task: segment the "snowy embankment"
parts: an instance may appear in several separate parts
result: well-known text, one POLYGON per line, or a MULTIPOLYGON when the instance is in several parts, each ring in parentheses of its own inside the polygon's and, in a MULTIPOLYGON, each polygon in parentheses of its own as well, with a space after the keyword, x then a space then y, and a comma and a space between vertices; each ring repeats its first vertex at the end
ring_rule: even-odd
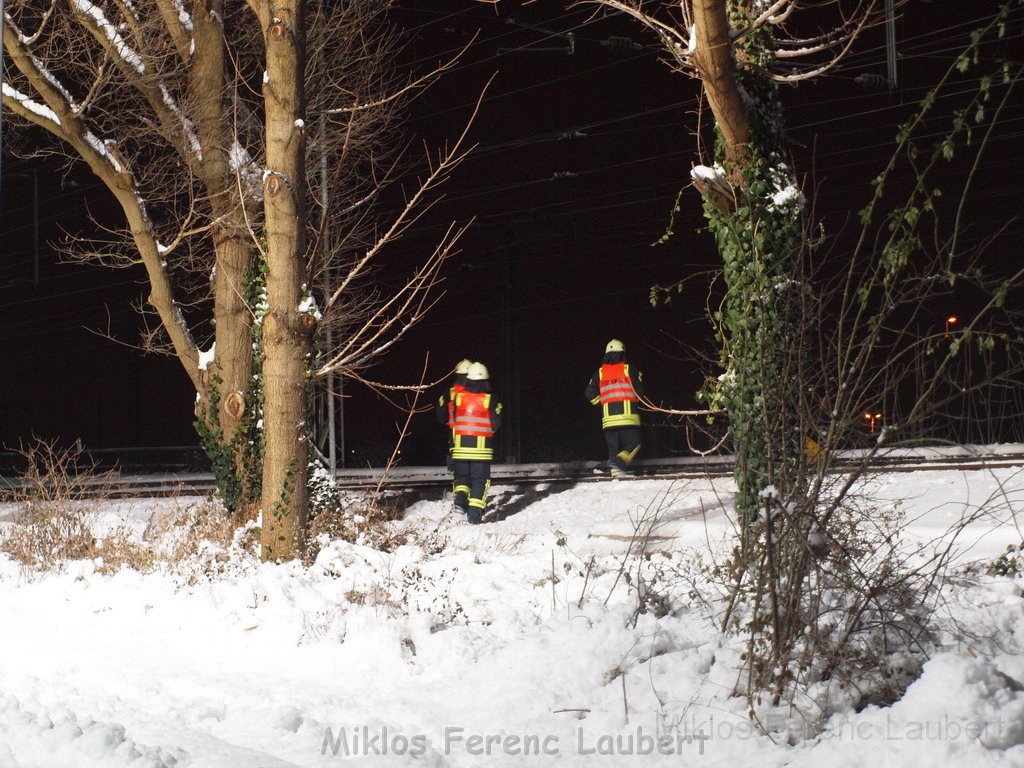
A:
MULTIPOLYGON (((388 553, 343 542, 330 543, 311 567, 267 565, 237 554, 140 574, 130 570, 102 576, 88 560, 71 563, 59 573, 39 574, 0 556, 0 768, 188 766, 218 768, 339 765, 382 766, 600 765, 819 766, 1024 766, 1024 658, 1018 658, 1024 628, 1024 598, 1017 581, 978 575, 945 586, 945 642, 900 702, 833 715, 821 735, 790 745, 754 731, 740 697, 731 696, 739 654, 689 598, 688 580, 702 579, 693 557, 719 550, 730 535, 730 482, 644 480, 591 483, 556 492, 539 488, 524 497, 507 487, 491 491, 516 513, 501 522, 471 528, 451 515, 446 501, 420 501, 399 524, 406 542, 388 553), (638 553, 637 528, 647 534, 645 553, 638 553)), ((899 499, 910 537, 929 543, 983 503, 991 509, 956 540, 960 561, 993 558, 1023 538, 1011 516, 1024 508, 1024 470, 908 472, 874 477, 865 492, 878 501, 899 499)), ((140 532, 158 502, 118 502, 99 524, 127 521, 140 532)))

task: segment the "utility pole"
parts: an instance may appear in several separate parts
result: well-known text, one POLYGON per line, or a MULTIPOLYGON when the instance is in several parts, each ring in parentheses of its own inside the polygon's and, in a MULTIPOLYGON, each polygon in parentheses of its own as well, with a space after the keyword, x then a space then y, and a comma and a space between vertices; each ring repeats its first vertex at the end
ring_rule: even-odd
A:
POLYGON ((515 291, 516 257, 519 251, 518 238, 512 230, 508 230, 505 239, 506 244, 502 249, 502 267, 504 287, 503 330, 503 344, 504 354, 502 380, 503 384, 501 396, 503 401, 505 415, 501 432, 503 435, 504 457, 505 463, 519 463, 521 452, 521 442, 520 438, 521 416, 519 389, 519 369, 520 361, 516 346, 515 309, 515 291))
POLYGON ((38 169, 33 167, 32 177, 33 179, 33 287, 38 289, 39 277, 39 222, 38 169))
MULTIPOLYGON (((335 390, 335 374, 332 369, 326 376, 326 404, 328 428, 328 460, 329 468, 332 478, 338 466, 337 448, 335 390)), ((328 183, 328 167, 326 147, 326 116, 320 115, 320 136, 323 143, 320 161, 320 173, 322 214, 326 221, 329 202, 328 183)), ((325 294, 330 295, 332 288, 332 270, 329 263, 330 249, 330 228, 325 227, 322 238, 322 250, 325 273, 325 294)), ((333 348, 333 333, 328 324, 325 341, 329 355, 333 348)), ((344 467, 344 429, 342 420, 341 438, 342 444, 341 460, 344 467)), ((342 404, 339 399, 339 411, 342 404)))
POLYGON ((885 0, 886 36, 886 49, 888 86, 890 91, 895 90, 898 86, 896 39, 895 21, 894 0, 885 0))

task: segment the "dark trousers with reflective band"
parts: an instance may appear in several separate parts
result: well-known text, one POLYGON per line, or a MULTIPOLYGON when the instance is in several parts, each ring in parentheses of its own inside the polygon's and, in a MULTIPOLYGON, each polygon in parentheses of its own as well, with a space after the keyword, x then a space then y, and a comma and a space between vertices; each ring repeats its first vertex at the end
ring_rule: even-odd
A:
POLYGON ((483 515, 488 491, 491 462, 474 460, 453 460, 455 504, 466 511, 469 522, 474 523, 479 523, 483 515))
POLYGON ((609 462, 614 474, 616 470, 620 472, 628 468, 638 454, 641 446, 641 433, 639 427, 631 426, 605 428, 604 433, 608 450, 609 462))

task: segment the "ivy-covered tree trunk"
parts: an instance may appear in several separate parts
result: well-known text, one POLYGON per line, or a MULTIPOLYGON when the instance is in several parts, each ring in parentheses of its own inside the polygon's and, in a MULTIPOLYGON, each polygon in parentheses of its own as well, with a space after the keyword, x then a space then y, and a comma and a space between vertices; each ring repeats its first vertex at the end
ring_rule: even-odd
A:
POLYGON ((253 323, 254 314, 263 300, 266 278, 264 263, 253 255, 255 250, 235 229, 226 225, 217 249, 219 267, 214 280, 215 312, 214 311, 216 359, 200 374, 201 388, 197 397, 195 426, 204 450, 211 461, 218 495, 229 511, 246 513, 252 505, 259 502, 262 478, 263 432, 258 426, 263 416, 261 328, 253 323))
POLYGON ((305 97, 304 93, 305 27, 304 0, 284 0, 260 8, 260 19, 265 38, 267 65, 264 83, 267 160, 264 189, 267 254, 267 311, 263 321, 265 447, 262 492, 262 555, 265 560, 291 559, 300 552, 306 522, 308 443, 307 392, 315 317, 303 308, 306 267, 305 97))
POLYGON ((228 54, 223 23, 224 0, 210 0, 207 13, 196 14, 191 22, 195 43, 188 62, 191 72, 189 95, 195 116, 195 131, 201 145, 209 148, 196 164, 195 171, 208 190, 213 224, 211 238, 216 257, 212 280, 215 361, 202 371, 197 406, 197 431, 212 463, 220 496, 231 511, 259 499, 259 448, 255 436, 252 321, 255 296, 245 287, 255 273, 252 247, 243 207, 252 203, 238 194, 238 185, 227 149, 235 144, 228 84, 228 54))
POLYGON ((767 26, 733 43, 729 30, 742 28, 760 14, 754 2, 694 1, 696 48, 693 58, 715 116, 717 132, 715 168, 695 171, 695 180, 704 193, 704 209, 722 259, 727 294, 719 318, 723 339, 722 403, 728 413, 736 456, 737 510, 747 546, 749 523, 756 517, 761 494, 767 487, 791 488, 803 438, 799 431, 798 408, 800 389, 791 351, 802 343, 794 279, 803 230, 803 200, 786 159, 781 105, 775 84, 769 75, 771 34, 767 26))

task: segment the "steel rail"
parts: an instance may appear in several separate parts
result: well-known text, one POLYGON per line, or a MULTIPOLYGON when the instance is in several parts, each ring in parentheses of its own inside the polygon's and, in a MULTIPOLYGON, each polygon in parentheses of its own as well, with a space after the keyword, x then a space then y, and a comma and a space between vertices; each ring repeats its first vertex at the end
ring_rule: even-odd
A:
MULTIPOLYGON (((173 473, 134 474, 77 478, 74 483, 84 497, 161 497, 211 494, 215 488, 213 473, 173 473)), ((865 470, 872 473, 885 472, 935 471, 949 469, 968 471, 1008 467, 1024 467, 1024 453, 986 454, 980 455, 944 453, 938 448, 873 457, 865 470)), ((450 487, 452 477, 445 467, 436 466, 400 467, 388 468, 340 469, 335 472, 335 481, 339 488, 370 490, 380 487, 392 491, 412 491, 422 489, 444 489, 450 487)), ((580 461, 576 462, 492 465, 492 485, 523 485, 547 483, 575 483, 608 480, 608 475, 596 473, 602 462, 580 461)), ((681 457, 640 460, 634 464, 632 474, 619 478, 625 480, 724 477, 731 476, 733 469, 733 456, 681 457)), ((863 456, 861 451, 847 451, 839 456, 834 472, 853 471, 863 456)), ((14 494, 29 487, 20 477, 0 477, 0 496, 14 494)))

